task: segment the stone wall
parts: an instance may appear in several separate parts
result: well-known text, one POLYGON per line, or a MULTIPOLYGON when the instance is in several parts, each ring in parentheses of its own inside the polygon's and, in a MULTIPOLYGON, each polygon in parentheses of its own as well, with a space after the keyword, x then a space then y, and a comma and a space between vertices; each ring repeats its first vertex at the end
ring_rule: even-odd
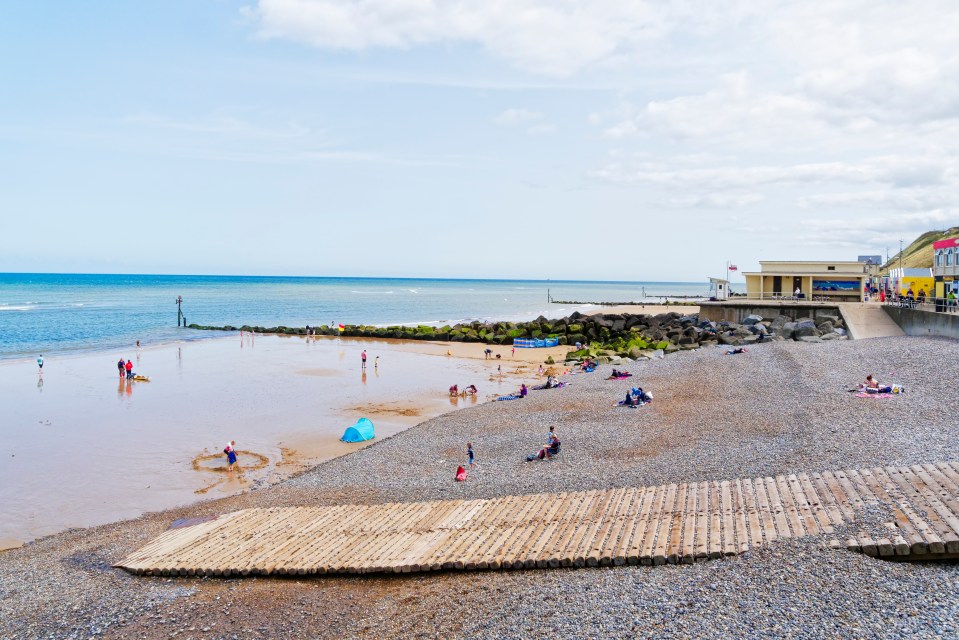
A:
POLYGON ((819 323, 824 316, 831 318, 840 315, 838 307, 825 305, 799 302, 787 302, 758 301, 712 302, 701 303, 699 314, 701 319, 716 322, 742 323, 745 318, 753 315, 765 318, 774 318, 778 316, 785 316, 793 321, 803 318, 810 318, 819 323))
POLYGON ((886 305, 884 310, 903 330, 908 336, 938 336, 959 339, 959 313, 949 313, 937 312, 886 305))

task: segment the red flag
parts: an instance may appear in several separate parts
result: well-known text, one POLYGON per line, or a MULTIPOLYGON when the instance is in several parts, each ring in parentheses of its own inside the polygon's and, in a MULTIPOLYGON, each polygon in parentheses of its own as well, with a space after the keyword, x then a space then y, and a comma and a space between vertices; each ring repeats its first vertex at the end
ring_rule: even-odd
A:
POLYGON ((345 330, 345 326, 343 324, 339 324, 338 327, 339 331, 341 331, 341 332, 345 330))
POLYGON ((729 271, 737 271, 738 267, 735 265, 729 265, 728 268, 729 271))

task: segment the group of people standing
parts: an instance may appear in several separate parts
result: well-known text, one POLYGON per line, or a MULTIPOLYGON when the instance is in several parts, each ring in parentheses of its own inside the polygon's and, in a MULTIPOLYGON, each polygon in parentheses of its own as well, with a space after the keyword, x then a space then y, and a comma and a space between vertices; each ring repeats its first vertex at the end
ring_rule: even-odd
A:
POLYGON ((133 364, 132 360, 125 360, 122 358, 118 361, 117 366, 120 378, 133 379, 134 375, 133 368, 133 364))

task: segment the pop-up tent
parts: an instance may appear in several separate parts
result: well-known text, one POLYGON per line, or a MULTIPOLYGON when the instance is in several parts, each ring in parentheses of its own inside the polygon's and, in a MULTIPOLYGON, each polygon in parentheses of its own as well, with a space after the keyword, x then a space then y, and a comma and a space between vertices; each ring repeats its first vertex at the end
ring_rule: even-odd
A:
POLYGON ((352 426, 346 429, 341 439, 344 442, 354 443, 369 440, 374 438, 374 425, 368 418, 361 418, 352 426))

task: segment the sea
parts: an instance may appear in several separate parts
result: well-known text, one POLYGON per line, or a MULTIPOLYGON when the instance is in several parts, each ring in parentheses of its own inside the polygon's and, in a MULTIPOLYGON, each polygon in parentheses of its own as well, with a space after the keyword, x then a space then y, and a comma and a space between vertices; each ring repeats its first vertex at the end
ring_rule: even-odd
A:
POLYGON ((599 303, 659 303, 665 300, 707 296, 706 283, 522 280, 418 279, 318 277, 62 274, 0 273, 0 360, 128 348, 139 339, 144 346, 187 340, 210 339, 220 333, 177 328, 177 299, 182 298, 181 308, 188 323, 208 325, 292 326, 350 324, 385 325, 443 325, 476 320, 525 321, 541 316, 554 317, 595 310, 599 303))

